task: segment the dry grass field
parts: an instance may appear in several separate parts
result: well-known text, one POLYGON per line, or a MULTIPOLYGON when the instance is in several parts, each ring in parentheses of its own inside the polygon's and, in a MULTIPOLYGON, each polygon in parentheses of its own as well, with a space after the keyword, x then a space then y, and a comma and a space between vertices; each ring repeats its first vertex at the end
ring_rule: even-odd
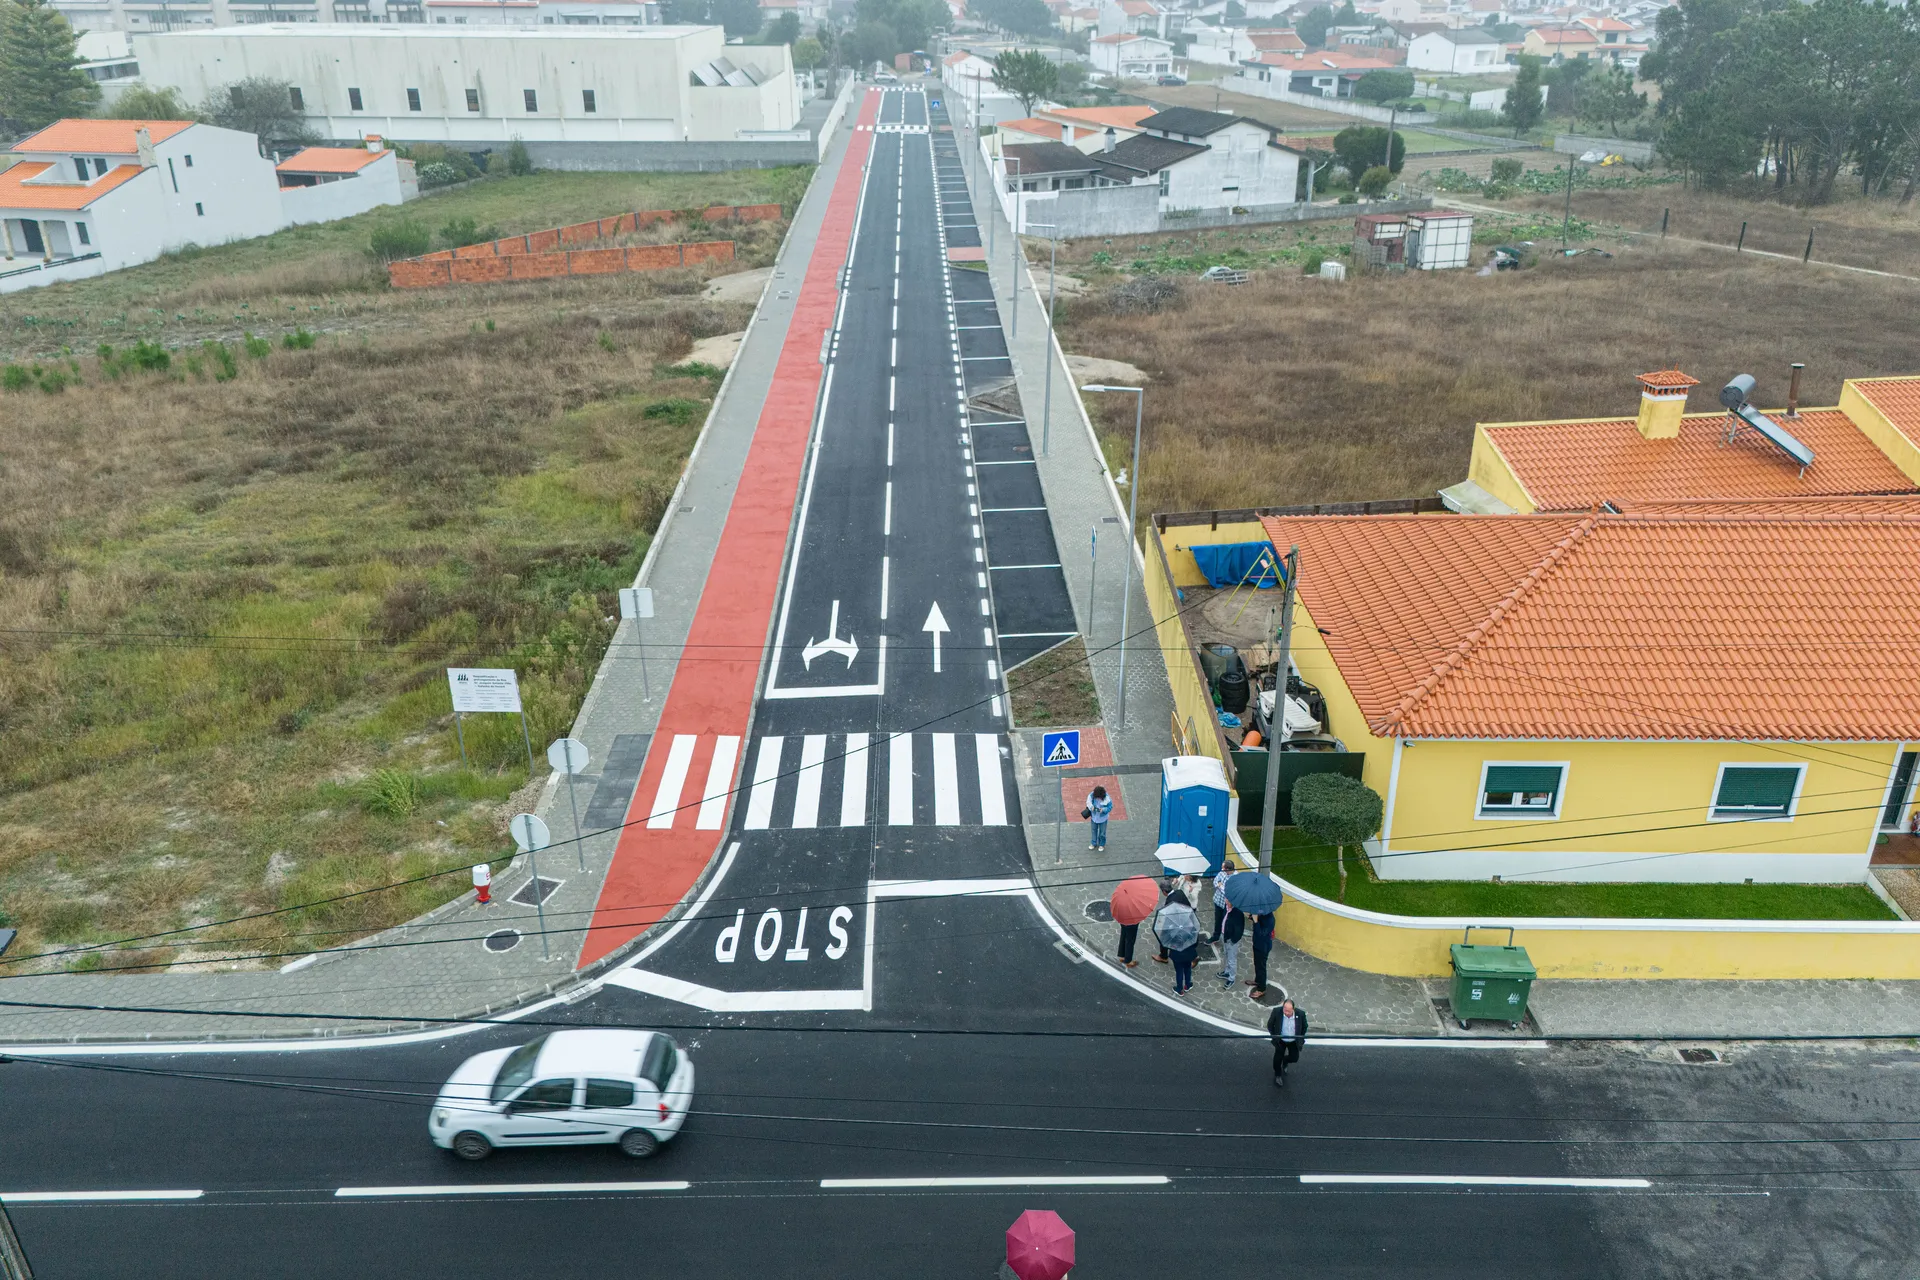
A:
MULTIPOLYGON (((1142 512, 1423 496, 1464 477, 1474 422, 1633 413, 1636 373, 1677 363, 1712 387, 1738 371, 1756 374, 1765 400, 1783 399, 1788 363, 1806 363, 1805 403, 1831 404, 1844 377, 1920 371, 1914 320, 1920 285, 1678 243, 1601 237, 1617 257, 1545 258, 1523 271, 1485 277, 1463 272, 1355 276, 1343 283, 1303 278, 1296 262, 1306 247, 1351 239, 1348 223, 1075 243, 1062 250, 1064 266, 1098 286, 1061 306, 1061 343, 1070 352, 1129 361, 1149 373, 1142 512), (1110 291, 1136 264, 1150 265, 1182 283, 1170 307, 1154 314, 1116 312, 1110 291), (1256 270, 1252 284, 1232 288, 1195 282, 1199 264, 1236 255, 1256 270)), ((1087 398, 1114 470, 1128 465, 1132 405, 1126 397, 1087 398)))
MULTIPOLYGON (((505 800, 527 781, 518 725, 505 716, 468 719, 469 768, 459 767, 442 667, 495 664, 519 669, 536 744, 567 729, 611 631, 615 589, 632 580, 718 385, 715 371, 681 364, 696 339, 743 328, 750 307, 701 301, 701 270, 394 293, 383 287, 364 248, 374 216, 175 259, 94 281, 12 295, 0 304, 0 336, 14 389, 0 391, 0 723, 0 922, 22 930, 10 959, 30 967, 98 967, 96 951, 31 962, 36 953, 292 907, 502 856, 505 800)), ((545 176, 475 185, 407 208, 414 217, 475 216, 510 233, 626 209, 725 201, 778 197, 782 174, 545 176)), ((464 872, 203 934, 198 950, 156 944, 130 963, 156 966, 325 946, 406 919, 464 889, 464 872)), ((732 271, 769 262, 783 225, 755 224, 732 271)))

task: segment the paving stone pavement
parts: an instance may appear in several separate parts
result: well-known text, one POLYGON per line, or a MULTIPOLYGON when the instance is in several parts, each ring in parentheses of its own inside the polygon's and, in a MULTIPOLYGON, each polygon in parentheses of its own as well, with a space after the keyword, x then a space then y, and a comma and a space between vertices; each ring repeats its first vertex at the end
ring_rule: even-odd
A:
MULTIPOLYGON (((1339 967, 1277 942, 1270 960, 1271 991, 1294 995, 1319 1032, 1500 1039, 1537 1034, 1578 1038, 1809 1035, 1920 1036, 1920 982, 1832 981, 1542 981, 1533 990, 1530 1017, 1517 1033, 1495 1023, 1476 1023, 1465 1033, 1435 1006, 1446 1001, 1449 980, 1396 978, 1339 967)), ((1119 557, 1106 550, 1095 579, 1086 534, 1097 525, 1108 549, 1125 528, 1125 491, 1114 486, 1062 357, 1045 324, 1045 295, 1030 270, 1015 268, 1009 223, 989 187, 975 136, 962 126, 962 151, 984 244, 991 224, 994 249, 986 263, 1006 329, 1019 296, 1019 335, 1008 342, 1031 438, 1048 442, 1037 463, 1116 765, 1154 763, 1172 753, 1170 687, 1143 590, 1137 549, 1127 629, 1127 724, 1118 724, 1120 612, 1119 557), (1039 429, 1049 371, 1053 379, 1051 431, 1039 429)), ((1158 779, 1156 774, 1120 775, 1127 820, 1111 822, 1107 850, 1088 850, 1086 825, 1072 821, 1056 832, 1060 803, 1056 781, 1038 766, 1040 732, 1015 733, 1015 754, 1026 837, 1036 880, 1051 911, 1087 946, 1092 962, 1117 966, 1118 925, 1088 915, 1126 875, 1157 875, 1158 779)), ((1262 1026, 1268 1009, 1221 987, 1219 961, 1203 946, 1190 1002, 1209 1013, 1262 1026)), ((1130 979, 1170 993, 1172 968, 1154 963, 1152 936, 1143 929, 1130 979)), ((1069 781, 1067 814, 1076 816, 1085 798, 1069 781)), ((1251 975, 1251 957, 1243 941, 1239 976, 1251 975)), ((1211 924, 1211 898, 1196 904, 1204 923, 1211 924)), ((1157 407, 1149 383, 1145 411, 1150 420, 1157 407)))
POLYGON ((584 838, 578 842, 565 784, 548 775, 533 808, 552 829, 553 847, 536 855, 542 880, 559 882, 544 901, 548 954, 543 957, 533 899, 511 900, 530 885, 533 859, 523 854, 493 880, 494 906, 478 907, 472 891, 409 923, 283 970, 26 976, 0 980, 0 1043, 237 1039, 349 1035, 417 1028, 420 1019, 459 1019, 503 1012, 569 984, 613 852, 617 831, 704 585, 753 436, 851 127, 849 114, 798 211, 740 351, 636 581, 653 588, 656 618, 621 622, 571 732, 588 746, 593 760, 574 785, 584 838), (510 950, 488 950, 486 936, 507 929, 521 934, 510 950))

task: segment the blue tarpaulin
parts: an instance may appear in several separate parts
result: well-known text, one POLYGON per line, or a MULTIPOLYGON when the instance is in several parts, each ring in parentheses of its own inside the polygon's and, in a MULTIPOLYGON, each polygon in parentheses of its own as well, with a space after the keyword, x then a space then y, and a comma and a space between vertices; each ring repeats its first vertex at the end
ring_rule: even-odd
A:
POLYGON ((1276 561, 1271 545, 1265 541, 1227 544, 1197 545, 1189 547, 1200 570, 1214 587, 1231 587, 1242 584, 1268 589, 1277 586, 1276 561))

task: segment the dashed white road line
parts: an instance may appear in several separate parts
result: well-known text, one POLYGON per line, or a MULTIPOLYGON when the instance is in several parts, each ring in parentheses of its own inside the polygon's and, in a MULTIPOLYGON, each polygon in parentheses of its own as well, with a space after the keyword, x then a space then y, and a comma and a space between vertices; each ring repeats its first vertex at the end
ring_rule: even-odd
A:
POLYGON ((489 1195, 586 1194, 622 1194, 689 1190, 692 1184, 686 1180, 642 1182, 512 1183, 338 1187, 334 1193, 337 1198, 387 1198, 489 1195))
POLYGON ((1305 1185, 1420 1186, 1468 1186, 1609 1189, 1649 1189, 1653 1184, 1649 1179, 1630 1177, 1616 1178, 1594 1177, 1542 1177, 1482 1175, 1371 1174, 1302 1174, 1298 1180, 1305 1185))

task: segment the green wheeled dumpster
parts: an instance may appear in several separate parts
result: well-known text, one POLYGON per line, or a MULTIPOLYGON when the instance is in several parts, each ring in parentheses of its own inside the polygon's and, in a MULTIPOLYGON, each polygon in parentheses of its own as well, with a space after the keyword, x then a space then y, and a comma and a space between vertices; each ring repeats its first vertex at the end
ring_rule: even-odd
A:
POLYGON ((1513 945, 1513 931, 1510 927, 1507 946, 1471 945, 1467 940, 1473 930, 1468 928, 1462 942, 1449 946, 1453 973, 1451 992, 1452 1013, 1463 1030, 1475 1019, 1504 1021, 1516 1030, 1526 1015, 1531 986, 1537 974, 1524 948, 1513 945))

